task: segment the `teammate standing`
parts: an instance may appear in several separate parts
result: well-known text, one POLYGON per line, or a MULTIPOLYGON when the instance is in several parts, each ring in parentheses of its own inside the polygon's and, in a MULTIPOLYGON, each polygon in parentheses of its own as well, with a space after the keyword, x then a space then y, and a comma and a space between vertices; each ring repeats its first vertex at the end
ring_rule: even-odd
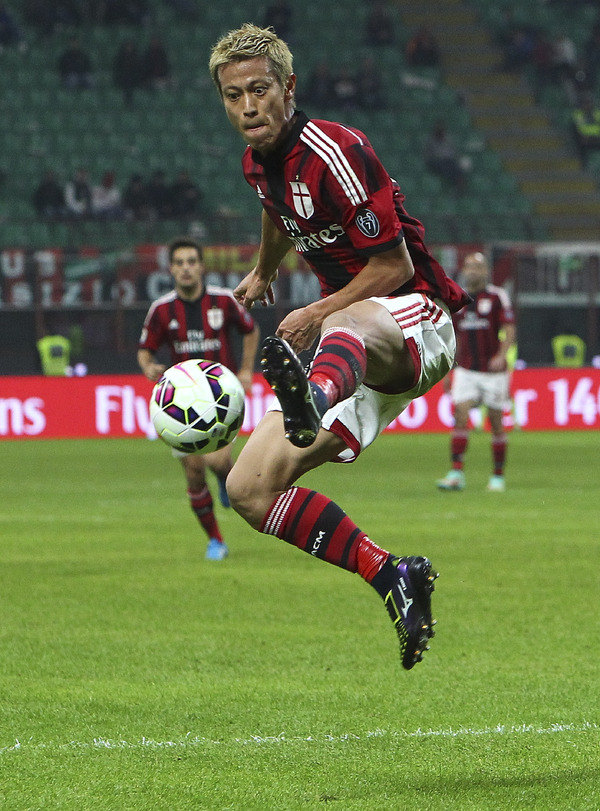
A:
POLYGON ((486 407, 491 429, 491 444, 493 471, 487 486, 490 491, 501 492, 505 490, 504 471, 508 439, 503 427, 503 412, 509 401, 509 373, 506 354, 515 341, 514 316, 506 290, 489 284, 489 268, 483 253, 469 254, 465 259, 462 270, 463 284, 473 300, 454 316, 457 344, 456 367, 452 374, 451 397, 453 402, 455 422, 450 441, 451 469, 445 477, 437 482, 438 488, 444 490, 461 490, 465 488, 464 459, 469 439, 469 410, 481 404, 486 407))
MULTIPOLYGON (((166 369, 164 365, 157 362, 155 354, 162 345, 168 346, 173 364, 192 358, 203 358, 220 362, 236 373, 246 391, 250 390, 259 338, 259 331, 252 318, 235 300, 230 290, 204 284, 205 269, 201 246, 192 239, 178 238, 169 245, 170 271, 174 280, 174 290, 162 296, 151 305, 144 322, 137 357, 139 366, 147 378, 155 383, 166 369), (238 371, 230 334, 234 330, 242 335, 242 355, 238 371)), ((186 454, 173 450, 173 455, 180 458, 186 478, 188 495, 192 509, 209 538, 206 559, 221 560, 227 556, 229 550, 223 540, 213 508, 213 500, 206 481, 206 467, 210 469, 218 478, 220 499, 224 507, 230 506, 224 481, 232 467, 231 447, 227 446, 210 454, 186 454)))
POLYGON ((362 576, 382 596, 398 635, 403 666, 409 670, 421 657, 433 632, 430 600, 436 575, 428 559, 420 556, 397 557, 380 548, 327 496, 294 484, 302 474, 328 461, 353 461, 403 409, 445 375, 454 361, 455 339, 450 315, 468 300, 463 291, 449 279, 424 245, 422 225, 406 213, 399 185, 389 177, 365 135, 354 128, 327 121, 311 120, 294 106, 296 79, 288 46, 271 30, 247 24, 223 37, 213 48, 209 66, 229 119, 248 145, 243 157, 243 174, 263 205, 262 233, 257 264, 233 293, 246 308, 274 300, 273 285, 281 259, 293 247, 302 254, 321 283, 322 299, 289 313, 263 345, 262 362, 264 374, 278 396, 280 410, 269 410, 252 434, 228 478, 227 487, 234 509, 255 529, 287 541, 310 554, 362 576), (320 341, 308 377, 295 353, 310 348, 316 339, 320 341))

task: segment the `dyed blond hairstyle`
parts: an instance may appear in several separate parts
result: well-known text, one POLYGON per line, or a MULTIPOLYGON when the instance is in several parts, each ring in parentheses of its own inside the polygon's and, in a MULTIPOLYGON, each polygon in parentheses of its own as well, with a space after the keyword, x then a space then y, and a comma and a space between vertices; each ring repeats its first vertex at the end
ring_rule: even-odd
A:
POLYGON ((271 27, 262 28, 250 23, 246 23, 238 29, 230 31, 219 40, 212 49, 209 64, 210 74, 220 93, 222 93, 218 72, 220 67, 234 61, 239 62, 259 56, 267 57, 281 87, 285 88, 289 77, 293 72, 293 58, 288 46, 284 41, 279 38, 271 27))

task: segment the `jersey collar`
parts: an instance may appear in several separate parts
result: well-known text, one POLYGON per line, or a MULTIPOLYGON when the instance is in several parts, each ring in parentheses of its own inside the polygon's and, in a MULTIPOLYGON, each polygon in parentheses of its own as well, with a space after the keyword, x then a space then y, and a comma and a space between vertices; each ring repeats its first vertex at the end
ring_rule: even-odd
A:
POLYGON ((266 155, 263 155, 253 149, 251 151, 253 161, 264 166, 279 162, 286 157, 296 144, 302 131, 310 119, 304 112, 297 110, 294 114, 290 131, 282 143, 274 150, 266 155))

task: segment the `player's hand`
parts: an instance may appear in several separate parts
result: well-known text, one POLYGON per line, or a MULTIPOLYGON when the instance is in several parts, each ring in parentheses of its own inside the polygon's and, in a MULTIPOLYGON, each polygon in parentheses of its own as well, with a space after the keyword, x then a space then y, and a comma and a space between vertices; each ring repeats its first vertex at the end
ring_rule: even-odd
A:
POLYGON ((506 359, 503 354, 498 354, 491 357, 488 363, 488 368, 490 372, 501 372, 506 370, 506 359))
POLYGON ((282 321, 276 331, 276 335, 287 341, 296 353, 309 349, 319 335, 320 332, 321 322, 314 319, 313 312, 307 307, 290 312, 282 321))
POLYGON ((258 302, 263 306, 267 306, 275 302, 274 291, 272 285, 272 281, 266 281, 260 277, 254 268, 238 285, 233 292, 235 298, 246 310, 251 310, 255 303, 258 302))
POLYGON ((166 368, 163 364, 157 363, 150 363, 145 367, 144 372, 145 376, 152 382, 155 382, 159 380, 166 368))

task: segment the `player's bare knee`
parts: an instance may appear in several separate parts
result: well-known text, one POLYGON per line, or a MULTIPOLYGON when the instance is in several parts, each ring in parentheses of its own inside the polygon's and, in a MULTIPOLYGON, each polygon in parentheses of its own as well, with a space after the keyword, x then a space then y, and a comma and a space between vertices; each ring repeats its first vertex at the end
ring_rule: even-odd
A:
POLYGON ((259 506, 262 502, 258 492, 258 488, 251 483, 248 477, 238 468, 235 465, 227 477, 226 486, 227 492, 232 508, 249 524, 258 530, 264 517, 264 513, 259 506))

